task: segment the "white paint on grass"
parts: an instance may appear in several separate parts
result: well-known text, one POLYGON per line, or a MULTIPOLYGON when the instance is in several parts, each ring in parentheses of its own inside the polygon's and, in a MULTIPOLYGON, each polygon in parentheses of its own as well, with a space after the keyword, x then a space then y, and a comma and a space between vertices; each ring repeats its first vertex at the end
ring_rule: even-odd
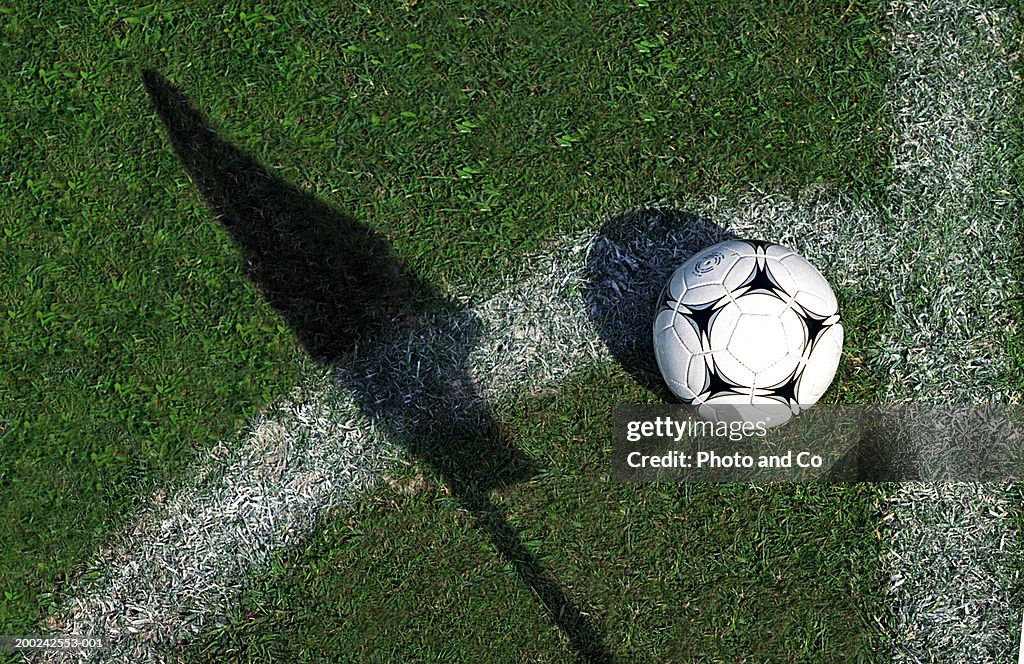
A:
MULTIPOLYGON (((268 568, 271 553, 306 532, 323 510, 348 501, 377 482, 396 457, 353 403, 321 399, 329 388, 321 379, 314 389, 298 390, 292 401, 261 414, 251 424, 243 444, 233 450, 222 444, 213 449, 196 471, 196 476, 168 497, 158 495, 132 528, 101 554, 94 565, 95 580, 80 583, 64 612, 49 625, 63 633, 105 635, 112 645, 102 658, 109 661, 160 661, 159 652, 198 633, 221 614, 247 578, 268 568)), ((60 660, 55 654, 42 659, 60 660)))
MULTIPOLYGON (((902 242, 899 254, 905 261, 893 279, 891 303, 894 313, 885 331, 883 369, 893 378, 887 394, 894 400, 912 399, 939 403, 1018 400, 1005 386, 1010 367, 1004 344, 1016 326, 1006 299, 1017 289, 1012 272, 1015 216, 1020 212, 1010 194, 1014 140, 1006 120, 1013 109, 1015 84, 1011 67, 1018 45, 1011 9, 987 3, 926 1, 891 3, 889 15, 896 72, 892 107, 896 134, 891 235, 902 242)), ((1014 504, 1013 488, 987 484, 920 484, 897 486, 887 500, 885 520, 894 622, 890 626, 896 662, 1010 662, 1016 640, 1016 609, 1010 603, 1010 589, 1021 563, 1019 540, 1004 517, 1014 504)))

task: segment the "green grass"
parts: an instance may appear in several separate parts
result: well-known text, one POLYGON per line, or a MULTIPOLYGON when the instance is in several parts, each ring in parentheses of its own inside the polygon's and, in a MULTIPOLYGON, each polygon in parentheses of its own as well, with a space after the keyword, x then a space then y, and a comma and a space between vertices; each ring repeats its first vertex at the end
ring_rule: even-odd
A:
MULTIPOLYGON (((23 76, 47 82, 80 103, 100 101, 105 115, 94 139, 109 146, 105 160, 132 166, 122 151, 141 142, 149 150, 166 153, 138 81, 138 67, 154 66, 190 93, 215 118, 225 118, 225 132, 283 175, 385 231, 421 271, 461 283, 473 275, 486 283, 524 248, 594 222, 594 216, 674 194, 750 186, 792 189, 819 180, 860 188, 879 186, 877 175, 887 159, 880 86, 873 60, 879 47, 873 25, 879 10, 871 5, 842 12, 825 3, 797 10, 784 4, 763 6, 734 2, 708 11, 701 2, 662 8, 603 3, 573 12, 561 6, 531 9, 454 7, 398 9, 370 6, 335 12, 293 9, 271 16, 265 8, 249 14, 230 6, 204 20, 184 11, 108 12, 87 23, 76 10, 59 45, 35 44, 34 52, 58 51, 66 62, 94 61, 108 65, 87 82, 72 69, 49 75, 30 70, 23 76), (122 136, 121 145, 109 145, 110 131, 122 136), (116 105, 120 119, 107 114, 116 105)), ((181 177, 172 160, 151 156, 168 173, 152 185, 181 177)), ((58 113, 67 125, 82 121, 63 107, 58 113)))
MULTIPOLYGON (((513 443, 540 461, 543 470, 533 481, 497 491, 496 497, 525 541, 575 601, 605 629, 615 654, 625 661, 808 661, 878 661, 879 642, 871 618, 881 613, 876 491, 871 485, 786 485, 763 487, 729 484, 612 485, 608 480, 609 408, 614 403, 648 401, 652 398, 617 370, 598 370, 552 392, 523 401, 506 411, 504 423, 513 443)), ((188 661, 361 661, 377 658, 393 661, 567 661, 559 633, 546 624, 540 607, 436 479, 413 467, 386 489, 366 498, 355 512, 337 515, 313 534, 306 547, 279 555, 272 571, 259 579, 220 629, 209 631, 186 652, 188 661)))
MULTIPOLYGON (((0 177, 6 196, 0 217, 4 246, 0 256, 0 567, 0 629, 27 632, 52 609, 48 592, 67 585, 153 488, 179 479, 198 450, 235 434, 241 422, 296 381, 310 361, 244 276, 236 254, 175 159, 142 87, 140 70, 155 67, 205 109, 224 136, 290 181, 383 232, 409 264, 437 285, 481 291, 526 251, 641 203, 755 186, 791 192, 822 181, 865 196, 882 191, 887 157, 878 4, 647 3, 630 1, 573 8, 555 4, 464 6, 358 4, 342 9, 232 3, 211 11, 179 5, 17 3, 0 8, 4 109, 0 116, 0 177)), ((636 555, 675 559, 679 544, 732 556, 792 552, 782 570, 790 595, 778 620, 813 645, 814 625, 795 626, 829 601, 825 581, 803 601, 794 589, 803 579, 846 578, 844 565, 793 546, 798 535, 829 539, 835 525, 814 519, 845 519, 833 545, 838 553, 870 501, 860 489, 629 489, 550 480, 517 489, 510 499, 546 553, 603 545, 601 556, 636 555), (761 531, 691 525, 669 533, 641 532, 658 542, 647 551, 625 541, 594 539, 601 528, 659 528, 619 514, 634 503, 641 518, 695 510, 695 521, 758 515, 761 531), (785 509, 795 514, 789 540, 772 524, 785 509), (579 514, 579 526, 553 523, 562 512, 579 514)), ((501 619, 522 631, 495 648, 526 642, 557 659, 563 651, 536 609, 436 491, 395 510, 360 509, 367 528, 413 530, 415 539, 379 540, 291 553, 290 571, 334 559, 363 565, 364 574, 304 579, 279 601, 335 601, 352 582, 352 597, 386 598, 390 587, 407 613, 412 636, 394 648, 440 649, 449 639, 430 640, 428 610, 391 578, 430 590, 424 579, 467 574, 431 600, 461 614, 446 629, 471 633, 464 655, 501 619), (448 568, 429 552, 451 544, 459 552, 448 568)), ((718 593, 753 585, 767 566, 707 594, 681 586, 668 589, 664 607, 643 598, 661 596, 655 582, 618 568, 613 583, 630 583, 634 599, 585 565, 551 564, 582 601, 600 603, 609 631, 647 649, 685 648, 672 634, 700 635, 717 612, 734 618, 758 603, 731 613, 718 593), (679 626, 679 592, 710 606, 693 628, 679 626)), ((350 630, 312 612, 300 613, 284 632, 299 646, 321 630, 365 632, 369 648, 379 615, 346 600, 350 630)), ((560 457, 557 428, 522 443, 570 472, 576 456, 560 457)), ((871 394, 873 377, 851 364, 847 388, 852 396, 871 394)), ((598 414, 610 402, 579 388, 575 403, 598 414)), ((837 642, 862 645, 864 621, 853 621, 837 642)), ((343 516, 324 526, 329 537, 345 537, 343 516)), ((549 417, 572 418, 573 409, 563 403, 549 417)), ((788 641, 775 638, 764 652, 781 652, 788 641)), ((258 643, 273 637, 247 622, 258 643)), ((870 317, 871 303, 849 302, 870 317)))
POLYGON ((888 304, 880 294, 868 294, 853 295, 841 288, 835 288, 844 330, 843 352, 834 382, 822 399, 822 403, 879 403, 885 385, 872 366, 872 361, 878 351, 878 342, 886 320, 888 304))

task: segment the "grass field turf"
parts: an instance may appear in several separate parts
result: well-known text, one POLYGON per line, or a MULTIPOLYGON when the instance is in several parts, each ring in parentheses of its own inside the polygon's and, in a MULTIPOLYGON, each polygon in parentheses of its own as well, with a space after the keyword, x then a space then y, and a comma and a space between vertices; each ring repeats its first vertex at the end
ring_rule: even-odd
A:
MULTIPOLYGON (((588 20, 553 12, 431 15, 420 8, 391 16, 363 9, 333 17, 283 10, 273 18, 230 11, 202 20, 183 11, 132 15, 96 5, 93 17, 47 15, 43 26, 16 10, 4 39, 25 50, 6 82, 15 112, 3 136, 18 158, 8 177, 15 193, 10 276, 44 264, 33 281, 4 284, 23 306, 4 322, 11 347, 4 464, 7 522, 30 525, 12 529, 3 568, 12 570, 3 624, 29 627, 39 614, 38 594, 75 569, 130 510, 132 502, 181 472, 194 449, 231 434, 242 419, 283 389, 303 368, 297 349, 235 267, 231 253, 163 143, 137 79, 138 65, 159 66, 223 122, 225 134, 293 181, 384 230, 407 259, 437 282, 474 293, 516 261, 519 252, 595 222, 599 215, 658 197, 750 185, 796 190, 820 179, 865 194, 882 186, 886 145, 878 86, 884 65, 876 60, 878 7, 823 7, 762 13, 739 3, 710 12, 680 5, 693 30, 679 33, 680 21, 642 7, 597 8, 588 20), (57 495, 69 497, 92 532, 51 530, 66 512, 51 509, 57 495), (55 464, 85 463, 67 486, 48 486, 55 464), (427 44, 417 24, 449 26, 427 44), (195 311, 169 296, 183 292, 209 310, 195 311), (473 56, 452 64, 437 55, 456 52, 473 56), (47 377, 51 384, 32 385, 25 377, 47 377), (194 43, 204 44, 205 58, 192 55, 194 43), (102 358, 87 360, 90 349, 104 349, 102 358), (78 73, 81 62, 94 63, 95 71, 78 73), (89 456, 82 439, 98 447, 89 456)), ((872 380, 846 374, 838 389, 870 393, 872 380)))

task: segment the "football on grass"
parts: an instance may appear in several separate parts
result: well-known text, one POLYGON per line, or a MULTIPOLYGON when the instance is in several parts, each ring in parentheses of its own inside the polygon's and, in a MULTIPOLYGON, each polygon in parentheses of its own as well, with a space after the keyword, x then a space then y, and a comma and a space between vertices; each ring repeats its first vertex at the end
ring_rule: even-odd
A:
POLYGON ((693 405, 700 416, 713 421, 761 421, 772 427, 782 423, 817 401, 831 384, 839 362, 844 334, 833 289, 819 271, 799 254, 781 245, 752 240, 727 241, 698 252, 673 273, 659 300, 653 328, 654 349, 658 366, 670 390, 685 403, 693 405))

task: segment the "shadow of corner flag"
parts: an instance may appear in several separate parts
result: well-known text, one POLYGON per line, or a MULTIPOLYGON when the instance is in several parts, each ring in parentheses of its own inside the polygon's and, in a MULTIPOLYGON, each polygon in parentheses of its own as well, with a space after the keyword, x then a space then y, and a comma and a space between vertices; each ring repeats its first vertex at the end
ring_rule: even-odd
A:
POLYGON ((563 632, 574 654, 591 663, 612 661, 601 635, 587 615, 568 598, 534 553, 529 550, 490 494, 495 488, 528 478, 536 471, 522 453, 511 447, 479 394, 450 389, 451 384, 472 385, 466 363, 476 329, 472 312, 452 302, 402 265, 385 239, 368 227, 282 180, 246 154, 220 138, 182 92, 155 71, 145 70, 141 76, 176 154, 243 257, 247 274, 317 362, 328 363, 357 348, 371 351, 415 319, 417 302, 445 302, 453 320, 449 336, 438 335, 446 359, 422 370, 436 379, 396 394, 394 377, 383 374, 404 371, 391 365, 373 365, 362 374, 369 379, 356 396, 361 408, 411 453, 442 476, 458 502, 545 609, 549 620, 563 632))
POLYGON ((314 359, 327 363, 352 347, 356 340, 379 332, 384 324, 403 313, 417 282, 392 254, 390 244, 370 228, 282 180, 246 154, 220 138, 209 125, 202 113, 177 89, 154 70, 143 71, 144 84, 167 131, 172 146, 206 202, 243 255, 247 276, 258 286, 269 303, 282 316, 314 359))

